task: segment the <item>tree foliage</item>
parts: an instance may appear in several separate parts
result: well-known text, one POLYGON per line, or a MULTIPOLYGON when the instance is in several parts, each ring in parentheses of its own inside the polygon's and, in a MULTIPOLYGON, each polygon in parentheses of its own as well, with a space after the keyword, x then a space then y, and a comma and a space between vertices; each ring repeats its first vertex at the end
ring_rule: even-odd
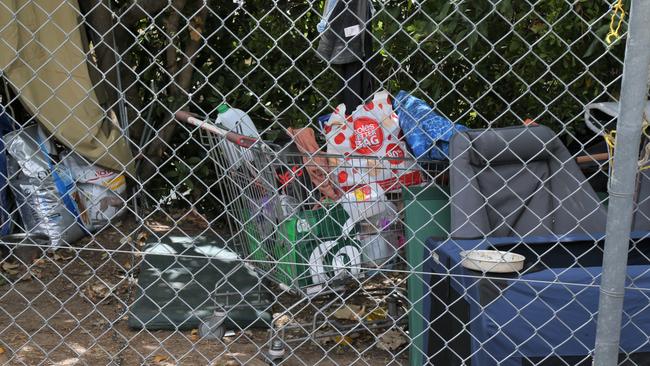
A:
MULTIPOLYGON (((386 0, 373 2, 375 9, 372 25, 374 41, 373 71, 379 85, 393 93, 405 89, 426 100, 440 112, 455 121, 474 127, 514 125, 528 117, 565 134, 567 143, 582 139, 586 132, 582 120, 584 104, 617 99, 622 68, 623 46, 621 40, 609 47, 604 41, 609 26, 610 3, 599 0, 471 0, 386 0)), ((215 119, 217 106, 223 102, 247 111, 261 130, 279 129, 283 126, 301 126, 315 122, 317 116, 327 113, 337 103, 336 96, 341 87, 341 79, 315 54, 319 35, 316 29, 323 4, 321 0, 280 0, 210 1, 174 0, 162 14, 152 14, 135 25, 136 42, 129 47, 124 59, 138 76, 136 105, 155 105, 154 122, 157 130, 171 121, 171 113, 182 107, 215 119), (191 61, 191 81, 180 93, 171 91, 178 80, 169 66, 169 46, 178 62, 191 41, 201 45, 191 61), (169 20, 174 14, 181 15, 178 28, 169 30, 169 20), (151 89, 152 82, 158 92, 154 94, 151 89)), ((170 138, 157 177, 149 183, 162 195, 174 188, 198 199, 216 188, 209 185, 219 178, 211 167, 205 150, 189 142, 189 129, 178 128, 170 138)), ((134 4, 121 2, 115 5, 123 10, 134 4)))

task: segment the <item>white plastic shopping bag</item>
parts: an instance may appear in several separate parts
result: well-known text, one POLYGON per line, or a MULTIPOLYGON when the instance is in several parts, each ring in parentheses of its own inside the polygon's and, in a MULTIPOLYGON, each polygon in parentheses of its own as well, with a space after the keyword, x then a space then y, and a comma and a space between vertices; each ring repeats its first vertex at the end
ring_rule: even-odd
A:
POLYGON ((70 153, 63 161, 64 165, 71 171, 76 181, 77 193, 76 201, 78 205, 82 222, 92 232, 98 231, 123 214, 126 210, 126 177, 116 172, 92 164, 76 153, 70 153))
POLYGON ((349 115, 346 115, 345 104, 339 105, 324 126, 327 139, 327 153, 332 156, 329 160, 329 165, 333 172, 334 179, 346 192, 358 186, 372 183, 377 184, 387 191, 393 190, 403 186, 413 185, 422 183, 422 175, 401 138, 398 118, 392 108, 390 97, 386 90, 375 94, 373 100, 359 107, 349 115))

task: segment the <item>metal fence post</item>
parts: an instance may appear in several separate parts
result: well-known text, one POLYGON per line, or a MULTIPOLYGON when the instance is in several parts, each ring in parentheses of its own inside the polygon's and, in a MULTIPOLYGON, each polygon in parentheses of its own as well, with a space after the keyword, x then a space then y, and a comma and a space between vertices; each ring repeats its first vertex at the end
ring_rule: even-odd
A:
POLYGON ((621 96, 614 157, 613 169, 609 185, 609 203, 602 280, 600 293, 594 365, 599 366, 617 365, 623 306, 629 239, 633 215, 633 199, 636 177, 638 169, 637 165, 644 109, 648 90, 648 66, 650 62, 650 34, 647 30, 647 23, 650 19, 650 2, 646 0, 633 0, 631 9, 623 72, 621 96))

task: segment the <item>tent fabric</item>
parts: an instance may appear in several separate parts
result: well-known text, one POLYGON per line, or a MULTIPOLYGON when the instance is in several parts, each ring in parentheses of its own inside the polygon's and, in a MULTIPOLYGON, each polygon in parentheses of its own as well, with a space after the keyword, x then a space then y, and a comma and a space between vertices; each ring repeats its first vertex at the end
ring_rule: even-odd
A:
POLYGON ((455 238, 470 238, 516 236, 535 236, 553 234, 587 233, 604 231, 606 220, 606 210, 568 151, 553 131, 544 126, 516 127, 462 131, 454 135, 450 142, 450 185, 452 196, 451 236, 455 238))
MULTIPOLYGON (((424 334, 424 349, 428 351, 430 365, 522 365, 524 360, 547 358, 551 355, 587 357, 594 346, 600 281, 602 272, 602 260, 604 232, 561 237, 553 236, 524 238, 493 238, 470 240, 427 240, 428 252, 436 255, 428 255, 423 267, 423 281, 430 295, 424 299, 423 310, 430 322, 429 331, 424 334), (485 276, 462 267, 460 253, 463 250, 494 249, 513 250, 528 248, 524 268, 519 274, 485 276)), ((650 352, 650 346, 645 335, 650 333, 650 312, 644 311, 650 304, 647 288, 650 284, 650 277, 646 275, 650 269, 650 243, 647 239, 642 241, 630 252, 627 273, 623 326, 621 334, 621 351, 635 354, 650 352)), ((631 236, 637 239, 647 237, 648 232, 633 232, 631 236)))
POLYGON ((118 127, 111 123, 98 102, 89 74, 86 55, 83 51, 79 9, 76 1, 30 0, 0 0, 0 69, 27 109, 40 123, 62 143, 97 164, 116 171, 130 170, 133 157, 126 140, 118 127))

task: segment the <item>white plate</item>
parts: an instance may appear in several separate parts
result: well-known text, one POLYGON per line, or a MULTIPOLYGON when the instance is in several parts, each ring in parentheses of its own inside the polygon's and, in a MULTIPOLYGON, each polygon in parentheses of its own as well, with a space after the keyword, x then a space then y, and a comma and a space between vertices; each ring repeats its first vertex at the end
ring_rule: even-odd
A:
POLYGON ((468 269, 482 272, 505 273, 519 272, 523 269, 525 257, 519 254, 509 252, 493 250, 471 250, 467 251, 462 251, 460 255, 462 259, 461 265, 468 269))

